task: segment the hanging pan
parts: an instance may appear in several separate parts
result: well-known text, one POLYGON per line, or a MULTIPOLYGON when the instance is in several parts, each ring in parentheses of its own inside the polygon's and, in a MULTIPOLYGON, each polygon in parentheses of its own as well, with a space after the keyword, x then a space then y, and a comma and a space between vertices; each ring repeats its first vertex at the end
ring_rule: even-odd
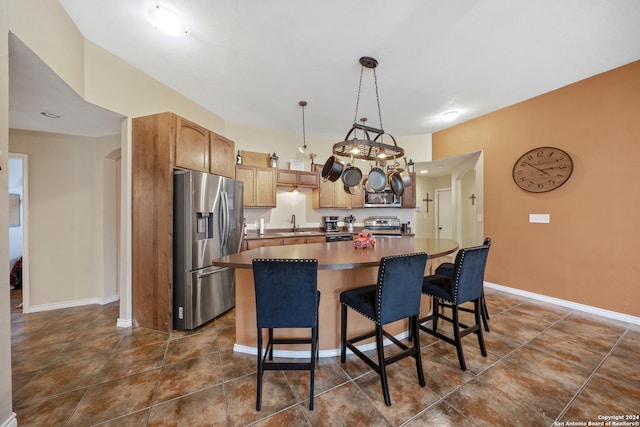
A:
POLYGON ((355 187, 359 185, 362 179, 362 173, 360 169, 348 163, 342 174, 342 180, 345 185, 351 187, 355 187))
POLYGON ((331 156, 325 163, 322 170, 322 178, 329 181, 333 182, 337 181, 340 177, 343 171, 344 167, 344 163, 338 159, 334 156, 331 156))
POLYGON ((387 177, 382 168, 378 167, 376 162, 376 167, 372 167, 368 175, 368 184, 374 192, 380 192, 384 190, 387 184, 387 177))

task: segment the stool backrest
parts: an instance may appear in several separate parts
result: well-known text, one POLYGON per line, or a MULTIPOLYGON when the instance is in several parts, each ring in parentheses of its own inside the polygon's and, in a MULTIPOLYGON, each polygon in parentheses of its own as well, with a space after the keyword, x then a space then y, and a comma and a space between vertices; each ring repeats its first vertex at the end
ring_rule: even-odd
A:
POLYGON ((317 326, 318 295, 317 288, 317 280, 318 262, 314 259, 253 259, 253 265, 254 283, 256 299, 257 328, 275 328, 282 327, 301 328, 317 326))
POLYGON ((452 292, 456 305, 479 298, 482 294, 485 268, 489 249, 488 245, 479 246, 462 249, 457 253, 452 279, 452 292))
POLYGON ((376 303, 378 322, 382 325, 419 314, 420 308, 420 299, 424 274, 427 258, 427 253, 422 252, 413 254, 385 257, 380 260, 376 296, 376 303))

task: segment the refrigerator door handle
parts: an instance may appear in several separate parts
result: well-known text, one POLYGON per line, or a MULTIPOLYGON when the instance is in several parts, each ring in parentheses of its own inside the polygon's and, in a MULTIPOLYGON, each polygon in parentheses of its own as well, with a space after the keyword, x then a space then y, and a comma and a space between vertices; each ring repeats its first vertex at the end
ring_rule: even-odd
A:
POLYGON ((222 267, 220 268, 216 267, 214 268, 209 268, 203 269, 203 271, 202 272, 198 272, 197 277, 199 279, 203 278, 225 271, 230 269, 227 267, 222 267))
POLYGON ((221 192, 222 207, 223 217, 222 221, 223 225, 223 247, 228 247, 230 228, 230 217, 228 196, 227 192, 221 192))

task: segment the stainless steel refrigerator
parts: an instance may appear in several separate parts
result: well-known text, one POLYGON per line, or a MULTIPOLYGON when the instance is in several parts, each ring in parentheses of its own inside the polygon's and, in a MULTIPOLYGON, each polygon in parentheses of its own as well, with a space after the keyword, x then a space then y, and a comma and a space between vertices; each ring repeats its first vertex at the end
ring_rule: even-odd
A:
POLYGON ((174 174, 174 217, 173 239, 174 243, 173 270, 173 328, 193 330, 231 308, 235 305, 235 269, 211 266, 213 259, 240 251, 243 238, 243 183, 232 179, 200 172, 176 170, 174 174))

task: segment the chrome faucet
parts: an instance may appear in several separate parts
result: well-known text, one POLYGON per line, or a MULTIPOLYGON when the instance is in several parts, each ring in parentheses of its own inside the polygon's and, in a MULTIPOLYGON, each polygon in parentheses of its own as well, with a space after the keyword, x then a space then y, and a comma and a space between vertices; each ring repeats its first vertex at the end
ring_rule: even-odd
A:
POLYGON ((292 214, 291 221, 292 225, 293 223, 292 232, 296 232, 299 228, 296 224, 296 219, 295 214, 292 214))

